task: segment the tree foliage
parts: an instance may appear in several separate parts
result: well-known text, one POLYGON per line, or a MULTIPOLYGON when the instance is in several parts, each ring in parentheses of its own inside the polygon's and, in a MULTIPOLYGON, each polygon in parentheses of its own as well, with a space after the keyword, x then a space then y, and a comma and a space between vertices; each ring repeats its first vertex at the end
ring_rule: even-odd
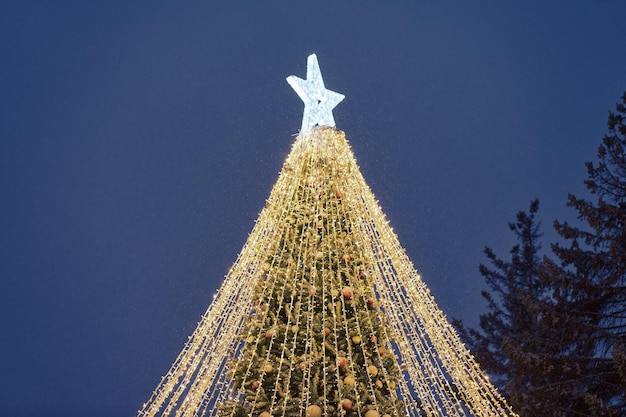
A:
POLYGON ((598 163, 587 162, 586 166, 588 176, 585 184, 595 201, 568 195, 568 205, 577 211, 579 220, 585 223, 585 228, 563 222, 555 222, 555 229, 567 244, 555 244, 551 247, 561 263, 558 269, 552 264, 550 277, 555 283, 560 282, 566 302, 563 308, 581 327, 580 349, 587 350, 587 355, 578 359, 577 366, 584 370, 584 392, 579 399, 581 409, 587 408, 588 415, 623 415, 626 411, 625 395, 626 389, 626 358, 625 354, 626 330, 626 108, 626 92, 614 112, 609 113, 608 132, 603 138, 597 153, 598 163))
POLYGON ((546 374, 552 365, 551 344, 547 342, 550 337, 550 328, 543 319, 542 313, 547 303, 547 291, 541 280, 540 273, 542 267, 540 239, 541 235, 539 225, 535 219, 540 203, 536 200, 531 203, 529 212, 519 212, 515 221, 508 226, 519 242, 510 250, 510 259, 504 260, 500 258, 489 248, 483 250, 491 266, 480 264, 480 271, 491 290, 482 293, 488 304, 488 313, 480 316, 480 331, 473 329, 466 329, 459 320, 454 322, 457 327, 484 370, 490 374, 496 386, 507 396, 514 410, 524 416, 541 416, 542 403, 549 398, 541 399, 537 387, 545 385, 546 374))
POLYGON ((370 417, 400 415, 405 407, 395 394, 401 377, 401 369, 393 352, 385 318, 377 299, 372 275, 373 265, 360 243, 362 239, 352 227, 355 223, 352 212, 343 201, 344 185, 341 172, 323 160, 311 159, 297 176, 300 180, 289 209, 291 214, 277 222, 278 238, 275 250, 270 251, 255 290, 256 305, 252 316, 247 319, 242 354, 230 366, 229 375, 238 391, 244 393, 243 401, 229 401, 220 406, 221 416, 302 416, 305 409, 308 417, 362 415, 370 417))
POLYGON ((492 267, 480 266, 480 271, 492 291, 482 293, 488 303, 488 313, 480 316, 480 330, 464 328, 460 322, 456 322, 462 336, 486 371, 492 375, 497 385, 509 399, 512 406, 522 416, 622 416, 626 413, 626 111, 626 92, 614 112, 609 112, 608 131, 598 149, 597 163, 586 163, 588 177, 585 184, 593 200, 569 195, 567 205, 575 209, 581 222, 577 225, 556 221, 553 226, 563 241, 550 245, 555 259, 540 256, 539 227, 535 220, 539 202, 533 202, 528 213, 520 212, 510 227, 519 243, 512 248, 510 261, 499 259, 489 247, 484 251, 492 267))

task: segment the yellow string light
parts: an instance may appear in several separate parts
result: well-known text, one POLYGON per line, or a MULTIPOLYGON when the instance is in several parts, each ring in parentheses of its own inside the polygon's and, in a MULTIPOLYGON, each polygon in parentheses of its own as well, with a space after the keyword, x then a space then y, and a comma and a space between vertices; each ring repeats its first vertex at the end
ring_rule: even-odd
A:
MULTIPOLYGON (((257 410, 269 409, 272 416, 304 416, 313 398, 322 398, 320 408, 341 416, 348 414, 337 401, 342 391, 355 399, 351 415, 365 416, 368 411, 379 409, 386 400, 402 405, 388 414, 395 416, 511 416, 515 415, 481 370, 439 308, 402 247, 361 173, 343 132, 333 128, 317 127, 298 136, 256 224, 210 305, 177 358, 137 416, 215 416, 225 414, 224 404, 249 402, 249 415, 266 417, 257 410), (364 351, 372 341, 372 331, 378 328, 387 344, 376 351, 371 364, 363 369, 352 359, 356 351, 364 351), (354 326, 349 326, 347 317, 355 306, 352 299, 342 295, 344 279, 348 280, 351 297, 366 300, 373 310, 361 313, 354 326), (260 388, 252 401, 240 387, 258 384, 277 375, 264 404, 260 388), (367 271, 351 270, 345 279, 330 266, 336 258, 346 272, 352 264, 367 265, 367 271), (349 337, 344 364, 331 363, 339 357, 340 333, 349 337), (289 387, 296 378, 296 371, 302 374, 302 386, 296 399, 289 387), (367 372, 362 392, 357 390, 353 375, 367 372), (313 314, 319 300, 330 300, 320 316, 313 314), (382 364, 386 360, 401 371, 398 379, 382 364), (319 220, 306 230, 300 222, 303 217, 319 220), (383 385, 389 388, 385 398, 376 396, 383 385), (278 357, 269 354, 276 345, 282 349, 278 357), (244 375, 238 386, 232 381, 235 374, 244 375), (319 373, 313 363, 323 363, 323 373, 319 373), (276 311, 270 311, 268 300, 279 306, 276 311), (323 345, 317 347, 320 332, 324 332, 323 345), (259 381, 248 380, 255 372, 259 373, 259 381), (278 319, 279 314, 287 317, 284 326, 278 319), (315 391, 320 382, 324 388, 322 394, 315 391), (343 246, 348 253, 336 253, 343 246), (330 381, 337 381, 337 387, 330 386, 330 381), (261 362, 263 370, 254 369, 261 362), (364 391, 369 400, 360 397, 364 391), (301 357, 296 353, 304 349, 301 357)), ((229 416, 238 415, 232 408, 229 416)))

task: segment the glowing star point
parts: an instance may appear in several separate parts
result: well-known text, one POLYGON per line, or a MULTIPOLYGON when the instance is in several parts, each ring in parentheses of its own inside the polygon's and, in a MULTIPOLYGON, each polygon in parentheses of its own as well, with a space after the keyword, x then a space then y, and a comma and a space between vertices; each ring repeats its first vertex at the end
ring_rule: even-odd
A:
POLYGON ((325 88, 316 54, 310 54, 307 60, 307 80, 291 75, 286 80, 303 101, 305 105, 301 129, 301 133, 309 131, 316 125, 334 127, 335 123, 332 111, 345 97, 345 96, 325 88))

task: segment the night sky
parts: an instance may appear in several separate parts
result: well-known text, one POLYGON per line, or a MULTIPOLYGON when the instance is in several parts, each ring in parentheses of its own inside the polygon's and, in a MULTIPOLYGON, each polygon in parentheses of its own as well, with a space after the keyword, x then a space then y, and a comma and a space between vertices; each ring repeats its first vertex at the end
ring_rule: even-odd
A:
POLYGON ((301 124, 303 103, 285 81, 286 75, 306 76, 306 57, 316 52, 327 88, 347 96, 334 112, 337 127, 345 131, 364 175, 416 267, 446 314, 474 326, 485 305, 479 295, 485 284, 478 271, 484 245, 505 257, 514 242, 506 224, 534 198, 540 198, 546 249, 555 238, 550 226, 554 219, 573 220, 576 214, 565 206, 567 192, 584 196, 585 161, 592 160, 606 128, 607 115, 626 89, 626 1, 496 2, 447 2, 446 6, 413 1, 218 2, 112 1, 4 1, 0 6, 0 289, 1 416, 26 417, 133 416, 180 351, 244 243, 266 199, 301 124))

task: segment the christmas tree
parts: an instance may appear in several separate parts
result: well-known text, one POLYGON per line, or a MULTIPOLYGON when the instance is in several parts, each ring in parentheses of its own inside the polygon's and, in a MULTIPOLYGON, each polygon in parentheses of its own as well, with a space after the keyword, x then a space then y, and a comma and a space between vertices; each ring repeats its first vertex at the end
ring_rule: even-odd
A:
POLYGON ((292 76, 286 79, 305 103, 302 127, 254 229, 199 324, 167 374, 140 411, 138 416, 308 416, 505 416, 514 415, 467 350, 437 305, 398 241, 360 171, 343 132, 336 130, 332 110, 344 97, 325 88, 315 54, 308 57, 307 80, 292 76))

